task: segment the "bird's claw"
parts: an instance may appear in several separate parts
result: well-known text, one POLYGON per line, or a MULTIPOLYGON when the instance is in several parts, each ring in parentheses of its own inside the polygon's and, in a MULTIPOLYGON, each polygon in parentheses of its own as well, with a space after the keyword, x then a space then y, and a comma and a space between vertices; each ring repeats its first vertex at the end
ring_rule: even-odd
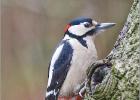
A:
POLYGON ((86 90, 86 86, 85 86, 79 91, 79 95, 82 97, 84 97, 85 92, 86 90))

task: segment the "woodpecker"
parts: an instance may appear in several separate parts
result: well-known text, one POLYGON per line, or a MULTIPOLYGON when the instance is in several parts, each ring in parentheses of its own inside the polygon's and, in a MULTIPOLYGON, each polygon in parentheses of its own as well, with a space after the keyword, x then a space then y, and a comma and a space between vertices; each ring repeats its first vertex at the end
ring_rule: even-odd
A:
MULTIPOLYGON (((78 86, 83 82, 86 77, 86 71, 89 66, 98 59, 97 52, 95 45, 93 41, 99 32, 107 29, 115 25, 115 23, 99 23, 95 21, 90 18, 82 17, 83 18, 78 18, 73 20, 68 24, 67 25, 65 29, 65 33, 63 38, 59 44, 58 45, 53 55, 49 66, 48 73, 48 82, 46 95, 45 100, 61 100, 63 99, 58 99, 61 98, 67 98, 63 100, 72 100, 73 99, 69 99, 66 97, 71 97, 73 98, 75 96, 75 92, 78 86)), ((78 99, 74 99, 75 100, 79 100, 78 99)))

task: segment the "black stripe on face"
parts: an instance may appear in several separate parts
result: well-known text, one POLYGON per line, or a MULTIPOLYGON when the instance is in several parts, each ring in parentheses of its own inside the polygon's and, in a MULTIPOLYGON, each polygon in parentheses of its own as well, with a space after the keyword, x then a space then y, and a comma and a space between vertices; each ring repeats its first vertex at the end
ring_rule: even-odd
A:
POLYGON ((78 36, 71 33, 67 31, 67 33, 66 34, 73 38, 77 39, 81 44, 82 45, 87 48, 88 48, 86 40, 82 39, 86 36, 78 36))

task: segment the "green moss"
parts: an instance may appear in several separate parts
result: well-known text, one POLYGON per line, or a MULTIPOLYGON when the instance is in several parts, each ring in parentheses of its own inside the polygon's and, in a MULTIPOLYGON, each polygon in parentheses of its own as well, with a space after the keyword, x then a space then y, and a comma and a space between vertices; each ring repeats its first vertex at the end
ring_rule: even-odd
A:
MULTIPOLYGON (((139 5, 138 0, 134 0, 134 2, 127 19, 127 21, 124 27, 127 28, 127 31, 125 31, 125 34, 123 33, 120 33, 119 39, 117 41, 119 45, 113 49, 109 56, 111 58, 111 62, 113 62, 112 70, 111 70, 102 82, 102 83, 97 85, 95 89, 95 92, 91 95, 86 94, 85 100, 138 100, 139 88, 139 81, 138 76, 139 76, 138 72, 139 68, 139 53, 140 55, 139 38, 138 30, 139 22, 139 5), (122 39, 122 34, 124 35, 122 39)), ((124 31, 123 29, 122 31, 124 31)))

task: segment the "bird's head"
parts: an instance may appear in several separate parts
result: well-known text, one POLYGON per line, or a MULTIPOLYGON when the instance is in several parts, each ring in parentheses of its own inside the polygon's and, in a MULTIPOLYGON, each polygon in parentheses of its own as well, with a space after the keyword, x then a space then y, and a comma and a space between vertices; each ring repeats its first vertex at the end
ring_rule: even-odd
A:
POLYGON ((75 36, 79 36, 78 37, 91 35, 92 36, 99 32, 107 29, 110 28, 116 24, 114 23, 99 23, 95 21, 90 18, 78 18, 76 19, 75 19, 68 24, 65 29, 65 34, 71 34, 75 36))

